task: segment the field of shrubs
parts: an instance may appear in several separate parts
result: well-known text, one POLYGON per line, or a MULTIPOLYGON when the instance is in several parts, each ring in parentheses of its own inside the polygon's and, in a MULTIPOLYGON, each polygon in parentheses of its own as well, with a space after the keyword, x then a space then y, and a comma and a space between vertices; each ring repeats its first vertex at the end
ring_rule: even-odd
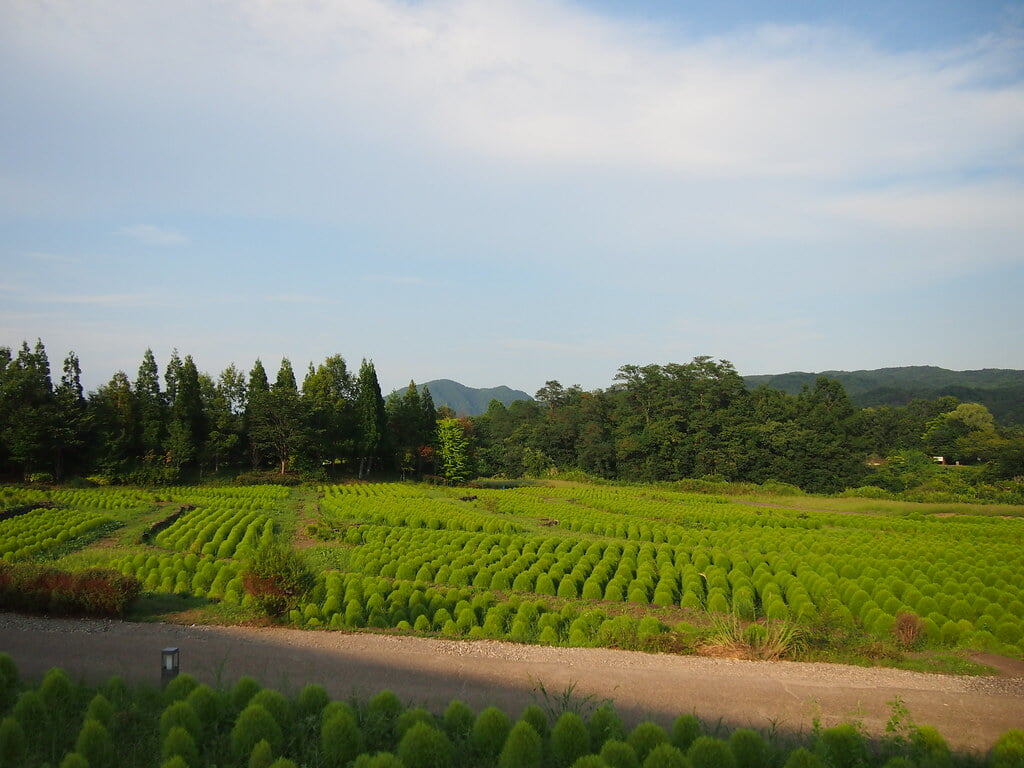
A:
POLYGON ((282 592, 283 620, 308 629, 385 630, 575 646, 608 646, 687 652, 709 645, 732 646, 738 655, 808 657, 847 642, 891 655, 908 650, 978 649, 1019 657, 1024 653, 1024 520, 1016 508, 1004 515, 936 514, 926 506, 853 514, 738 503, 723 497, 652 486, 632 487, 575 485, 458 489, 408 483, 363 483, 320 487, 184 487, 153 490, 108 487, 82 490, 0 489, 0 602, 13 577, 28 567, 100 568, 137 581, 143 596, 181 596, 201 605, 255 613, 262 604, 246 589, 246 571, 255 553, 272 545, 293 546, 314 574, 302 589, 282 592))
POLYGON ((388 690, 365 700, 332 701, 323 687, 310 683, 292 698, 244 676, 231 689, 214 689, 185 674, 173 679, 163 690, 129 686, 115 676, 96 689, 75 683, 62 669, 51 669, 36 688, 22 682, 10 657, 0 652, 0 765, 30 768, 47 765, 68 768, 247 766, 251 768, 490 768, 858 768, 911 766, 1017 768, 1024 764, 1024 730, 1007 730, 984 756, 952 753, 938 730, 910 723, 896 702, 885 738, 870 742, 854 723, 824 729, 816 725, 803 735, 763 734, 745 727, 730 731, 703 722, 693 713, 680 714, 668 728, 647 720, 627 730, 612 704, 567 698, 542 698, 514 716, 492 706, 477 712, 454 700, 439 715, 404 703, 388 690))

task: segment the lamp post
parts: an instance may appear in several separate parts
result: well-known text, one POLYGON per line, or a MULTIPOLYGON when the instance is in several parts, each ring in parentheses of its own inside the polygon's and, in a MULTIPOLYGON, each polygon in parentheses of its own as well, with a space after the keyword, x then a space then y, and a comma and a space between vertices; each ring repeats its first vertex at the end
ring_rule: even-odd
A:
POLYGON ((179 649, 176 647, 169 647, 163 649, 161 653, 161 681, 162 687, 166 687, 169 682, 179 674, 179 649))

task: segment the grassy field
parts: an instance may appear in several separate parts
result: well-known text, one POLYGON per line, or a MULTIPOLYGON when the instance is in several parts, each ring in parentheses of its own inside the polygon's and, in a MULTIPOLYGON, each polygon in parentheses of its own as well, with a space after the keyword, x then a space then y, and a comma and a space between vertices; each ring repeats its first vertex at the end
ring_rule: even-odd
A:
POLYGON ((742 657, 837 660, 964 672, 978 671, 967 659, 972 650, 1021 657, 1024 646, 1024 508, 911 503, 838 497, 696 494, 667 486, 623 486, 558 483, 513 487, 448 488, 410 483, 364 484, 317 487, 223 487, 52 489, 0 488, 0 511, 53 504, 0 521, 0 554, 7 562, 42 561, 71 570, 103 565, 136 577, 144 587, 132 616, 210 622, 266 621, 243 585, 243 572, 254 551, 277 540, 297 550, 317 575, 314 586, 280 620, 304 628, 418 633, 574 646, 603 646, 742 657))

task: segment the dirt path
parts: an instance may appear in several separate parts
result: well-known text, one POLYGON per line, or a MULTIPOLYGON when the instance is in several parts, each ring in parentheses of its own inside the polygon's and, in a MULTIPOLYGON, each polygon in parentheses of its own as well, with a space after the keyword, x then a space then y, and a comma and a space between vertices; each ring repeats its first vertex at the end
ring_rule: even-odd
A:
POLYGON ((1024 728, 1024 677, 1018 667, 1008 677, 972 678, 822 664, 774 663, 658 655, 611 650, 553 648, 487 641, 474 642, 334 632, 48 619, 0 614, 0 649, 13 657, 25 679, 37 680, 53 665, 93 684, 116 674, 132 682, 158 683, 161 648, 179 646, 182 670, 212 684, 229 685, 242 675, 252 675, 265 684, 292 695, 308 682, 322 683, 334 697, 367 696, 388 687, 406 701, 440 711, 455 697, 477 710, 494 703, 515 717, 526 703, 543 703, 538 684, 557 697, 573 685, 576 698, 612 699, 628 725, 649 718, 668 726, 677 714, 694 711, 707 723, 807 733, 818 716, 824 726, 858 720, 873 734, 881 734, 892 711, 888 704, 899 695, 916 723, 936 726, 955 749, 985 751, 1008 728, 1024 728))

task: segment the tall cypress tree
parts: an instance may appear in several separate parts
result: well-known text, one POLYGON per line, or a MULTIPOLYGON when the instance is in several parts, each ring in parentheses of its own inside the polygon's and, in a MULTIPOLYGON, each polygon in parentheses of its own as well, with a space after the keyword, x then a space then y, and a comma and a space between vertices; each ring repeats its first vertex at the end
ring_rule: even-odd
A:
POLYGON ((134 387, 138 420, 138 447, 142 457, 154 457, 161 452, 166 438, 167 422, 165 401, 160 389, 158 366, 151 349, 147 348, 139 368, 134 387))
POLYGON ((56 422, 54 456, 54 473, 59 481, 67 471, 73 471, 83 465, 83 453, 89 425, 85 399, 81 382, 81 370, 79 360, 75 352, 69 352, 64 361, 61 382, 55 389, 54 398, 57 418, 56 422))
POLYGON ((269 392, 269 386, 267 374, 261 360, 257 358, 249 374, 243 422, 245 440, 248 446, 252 469, 257 470, 262 465, 263 454, 260 444, 252 439, 253 424, 259 422, 267 406, 267 396, 269 392))
POLYGON ((358 376, 356 404, 357 449, 359 456, 359 478, 363 477, 372 471, 374 460, 381 456, 387 440, 387 417, 384 402, 373 363, 363 359, 358 376))

